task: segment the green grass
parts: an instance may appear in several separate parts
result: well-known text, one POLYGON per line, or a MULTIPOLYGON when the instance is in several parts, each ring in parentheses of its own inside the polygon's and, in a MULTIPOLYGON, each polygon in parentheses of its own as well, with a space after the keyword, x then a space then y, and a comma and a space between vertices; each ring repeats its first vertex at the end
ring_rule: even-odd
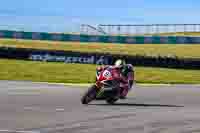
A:
POLYGON ((173 32, 175 33, 171 32, 172 33, 168 32, 170 33, 162 33, 156 34, 152 34, 150 35, 154 35, 167 36, 200 36, 200 32, 173 32))
POLYGON ((181 58, 200 58, 200 45, 179 44, 178 45, 172 44, 161 44, 163 45, 157 44, 136 44, 132 45, 128 44, 118 44, 94 43, 90 43, 70 42, 66 42, 46 41, 41 41, 25 40, 5 39, 0 39, 0 46, 18 47, 23 48, 47 49, 54 50, 64 50, 71 51, 92 52, 96 52, 100 53, 104 52, 105 53, 119 54, 126 55, 124 54, 131 55, 141 55, 156 56, 160 55, 161 56, 177 56, 181 58))
MULTIPOLYGON (((20 60, 14 60, 0 59, 0 80, 23 80, 34 81, 38 82, 39 81, 46 82, 69 83, 91 83, 94 81, 96 65, 82 64, 71 64, 43 62, 24 61, 20 60)), ((200 83, 200 71, 196 70, 183 70, 156 68, 155 68, 136 67, 136 79, 137 83, 200 83)))
POLYGON ((139 34, 110 34, 108 35, 115 36, 200 36, 200 32, 165 32, 161 33, 153 33, 139 34))

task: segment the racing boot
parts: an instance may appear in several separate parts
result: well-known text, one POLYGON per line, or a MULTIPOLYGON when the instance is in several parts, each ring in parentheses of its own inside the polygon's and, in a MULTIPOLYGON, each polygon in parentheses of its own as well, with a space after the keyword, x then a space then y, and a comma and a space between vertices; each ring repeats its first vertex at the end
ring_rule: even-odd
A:
POLYGON ((120 93, 120 99, 126 99, 127 97, 128 91, 128 87, 123 87, 125 88, 121 88, 120 93))

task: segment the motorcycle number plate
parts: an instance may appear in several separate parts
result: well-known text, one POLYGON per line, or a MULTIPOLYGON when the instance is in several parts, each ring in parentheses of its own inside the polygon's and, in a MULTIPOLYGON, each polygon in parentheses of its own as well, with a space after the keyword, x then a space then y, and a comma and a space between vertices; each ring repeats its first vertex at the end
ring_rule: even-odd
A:
POLYGON ((111 77, 111 73, 107 70, 105 72, 104 70, 103 76, 106 78, 110 78, 111 77))

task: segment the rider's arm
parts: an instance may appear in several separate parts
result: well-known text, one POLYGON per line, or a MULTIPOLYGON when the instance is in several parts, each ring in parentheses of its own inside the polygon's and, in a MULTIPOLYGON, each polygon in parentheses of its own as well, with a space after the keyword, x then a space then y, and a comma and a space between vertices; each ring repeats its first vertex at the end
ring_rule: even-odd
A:
POLYGON ((99 68, 98 66, 96 70, 98 71, 101 71, 107 68, 109 66, 100 66, 99 68))
POLYGON ((106 69, 108 66, 108 65, 104 66, 97 67, 96 71, 98 75, 101 71, 102 71, 106 69))

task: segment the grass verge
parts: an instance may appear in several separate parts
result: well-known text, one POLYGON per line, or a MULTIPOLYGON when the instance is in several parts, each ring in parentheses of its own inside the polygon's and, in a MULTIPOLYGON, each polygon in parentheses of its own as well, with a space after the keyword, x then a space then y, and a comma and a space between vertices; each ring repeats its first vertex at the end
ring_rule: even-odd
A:
POLYGON ((70 42, 66 42, 46 41, 41 41, 25 40, 5 39, 0 39, 0 46, 7 46, 11 47, 28 48, 42 49, 55 50, 61 50, 87 52, 108 53, 116 54, 129 55, 139 55, 156 56, 160 55, 161 56, 177 56, 181 58, 200 58, 200 45, 180 44, 161 44, 163 45, 157 44, 136 44, 132 45, 128 44, 114 44, 110 43, 109 45, 105 43, 90 43, 70 42))
POLYGON ((167 36, 200 36, 200 32, 174 32, 176 33, 170 32, 172 33, 168 32, 170 33, 166 33, 152 34, 154 35, 167 36))
MULTIPOLYGON (((0 80, 24 80, 38 82, 45 82, 68 83, 91 83, 94 81, 95 71, 96 65, 82 64, 72 64, 56 63, 36 62, 30 61, 14 60, 0 59, 0 80)), ((136 79, 137 83, 170 83, 175 84, 179 83, 184 84, 191 84, 200 83, 200 71, 196 70, 183 70, 156 68, 136 67, 136 79)))

